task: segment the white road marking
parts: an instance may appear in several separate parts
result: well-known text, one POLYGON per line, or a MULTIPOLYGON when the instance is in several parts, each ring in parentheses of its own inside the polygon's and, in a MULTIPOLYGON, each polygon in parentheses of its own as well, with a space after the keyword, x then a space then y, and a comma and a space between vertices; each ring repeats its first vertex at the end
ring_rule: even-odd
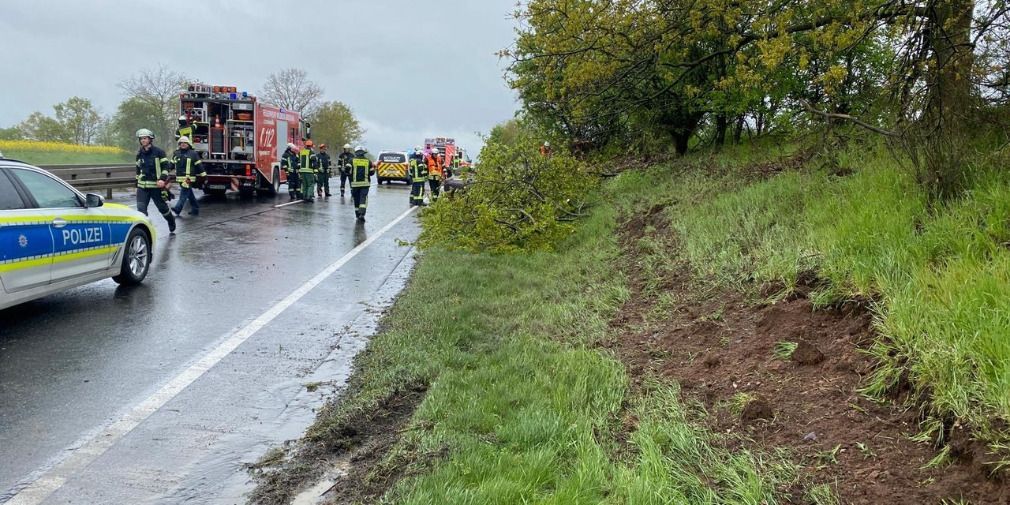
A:
POLYGON ((417 207, 412 207, 396 218, 338 260, 330 265, 251 322, 223 337, 223 341, 182 372, 173 378, 152 395, 135 406, 117 421, 76 444, 74 448, 67 451, 64 457, 52 467, 46 470, 11 497, 4 505, 36 505, 41 503, 62 486, 79 471, 93 462, 122 438, 204 374, 229 354, 291 306, 413 212, 417 207))
POLYGON ((274 208, 281 208, 292 205, 304 203, 304 201, 299 199, 295 201, 283 204, 275 205, 274 208))

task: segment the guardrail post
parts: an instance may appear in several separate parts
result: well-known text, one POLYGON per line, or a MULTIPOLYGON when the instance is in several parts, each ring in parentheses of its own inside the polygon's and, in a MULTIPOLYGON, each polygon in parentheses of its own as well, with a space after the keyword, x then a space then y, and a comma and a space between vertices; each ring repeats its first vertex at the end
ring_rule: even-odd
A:
MULTIPOLYGON (((107 187, 107 194, 106 199, 112 199, 113 194, 113 190, 110 186, 108 189, 107 187)), ((106 178, 110 178, 112 177, 112 173, 110 172, 106 172, 106 178)))

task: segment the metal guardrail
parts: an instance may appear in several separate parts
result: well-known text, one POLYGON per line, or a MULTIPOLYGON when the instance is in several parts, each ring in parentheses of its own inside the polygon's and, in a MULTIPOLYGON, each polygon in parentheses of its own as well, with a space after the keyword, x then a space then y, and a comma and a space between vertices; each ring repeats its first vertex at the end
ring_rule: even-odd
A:
POLYGON ((121 164, 113 165, 107 164, 69 165, 41 165, 40 168, 48 171, 69 183, 76 188, 83 191, 106 190, 106 198, 112 198, 112 189, 129 188, 136 186, 135 165, 131 164, 121 164))

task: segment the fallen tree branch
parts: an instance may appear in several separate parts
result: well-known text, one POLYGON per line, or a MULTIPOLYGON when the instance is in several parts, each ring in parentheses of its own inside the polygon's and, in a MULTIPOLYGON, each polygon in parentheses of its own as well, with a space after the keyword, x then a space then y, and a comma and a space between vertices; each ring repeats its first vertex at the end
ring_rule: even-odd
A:
POLYGON ((882 135, 896 137, 900 135, 896 132, 883 129, 869 124, 853 116, 847 114, 831 113, 814 108, 808 101, 800 101, 807 112, 821 116, 827 119, 839 119, 849 121, 861 127, 882 135))

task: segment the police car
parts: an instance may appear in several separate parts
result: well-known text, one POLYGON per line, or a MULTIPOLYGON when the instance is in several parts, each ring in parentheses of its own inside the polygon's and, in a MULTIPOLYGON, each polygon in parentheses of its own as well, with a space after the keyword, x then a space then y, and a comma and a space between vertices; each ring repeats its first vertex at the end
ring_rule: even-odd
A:
POLYGON ((143 282, 150 267, 155 228, 146 216, 124 205, 105 203, 99 195, 83 194, 50 173, 22 162, 4 159, 0 154, 0 309, 81 285, 110 277, 120 284, 133 285, 143 282))

